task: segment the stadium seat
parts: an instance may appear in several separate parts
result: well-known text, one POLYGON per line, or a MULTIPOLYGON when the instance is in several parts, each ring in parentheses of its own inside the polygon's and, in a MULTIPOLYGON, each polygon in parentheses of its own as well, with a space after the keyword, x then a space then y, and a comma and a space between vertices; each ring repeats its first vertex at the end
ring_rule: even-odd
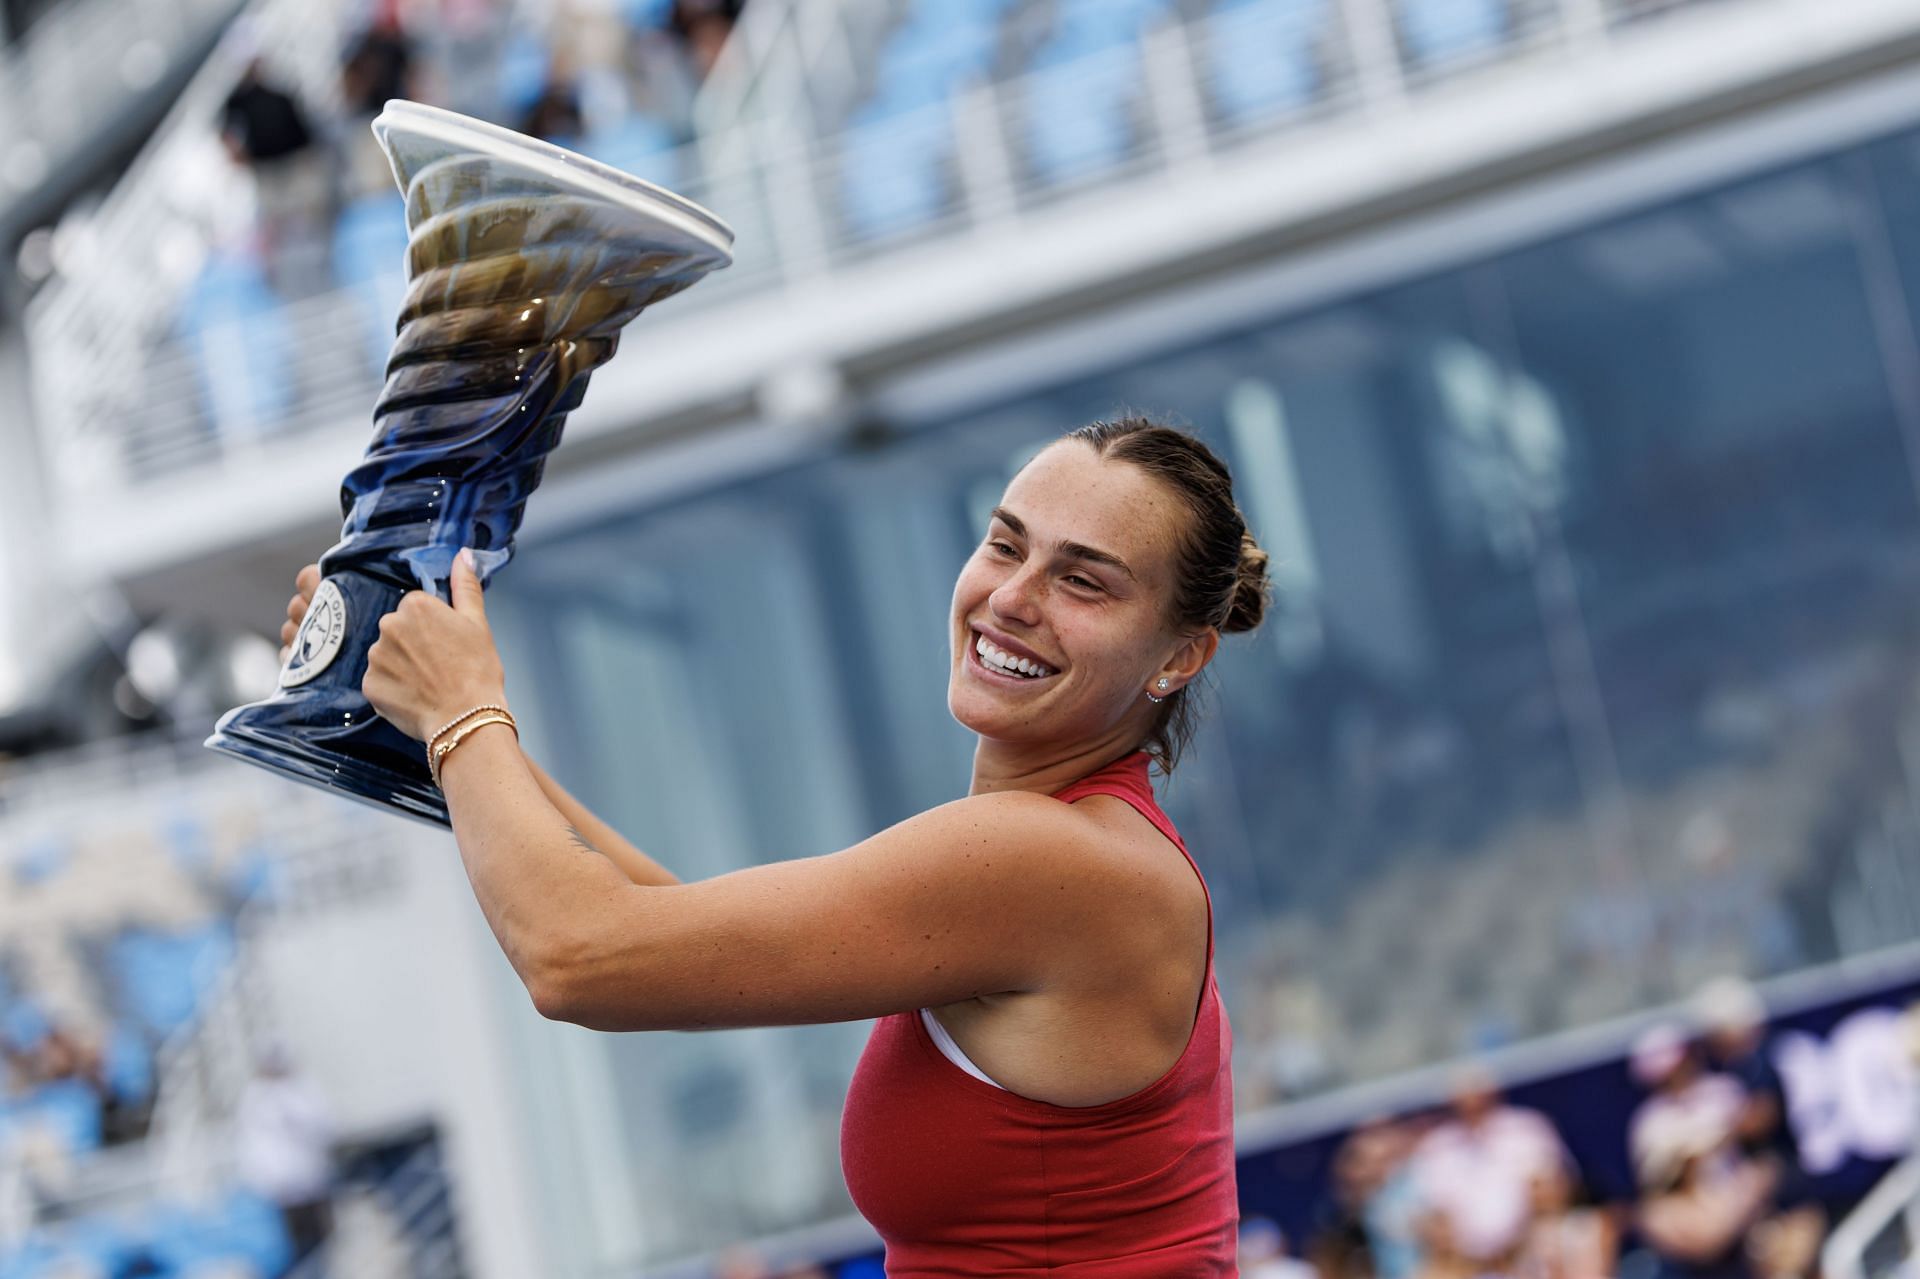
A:
POLYGON ((1208 74, 1206 80, 1221 118, 1232 126, 1262 123, 1307 107, 1323 92, 1318 46, 1323 32, 1332 17, 1328 0, 1229 0, 1210 15, 1204 38, 1207 49, 1208 74))
POLYGON ((841 207, 848 228, 856 238, 869 241, 891 239, 931 222, 949 207, 948 169, 953 144, 947 116, 935 110, 899 115, 888 112, 855 120, 842 137, 841 207))
POLYGON ((1060 184, 1106 171, 1125 159, 1133 138, 1133 123, 1128 112, 1140 85, 1141 65, 1137 48, 1117 46, 1086 54, 1069 45, 1049 45, 1025 80, 1029 161, 1037 178, 1048 184, 1060 184))
POLYGON ((140 930, 120 936, 109 949, 109 966, 129 1007, 153 1034, 167 1034, 189 1023, 197 1010, 201 987, 232 953, 231 928, 223 921, 217 921, 198 930, 178 935, 166 935, 140 930))
POLYGON ((664 124, 642 113, 629 114, 618 126, 587 135, 578 148, 585 155, 640 179, 672 189, 679 181, 674 135, 664 124))
POLYGON ((333 259, 336 281, 355 294, 366 328, 366 349, 372 369, 382 374, 394 339, 398 315, 405 296, 405 259, 408 234, 403 203, 396 193, 364 196, 345 206, 336 222, 333 243, 333 259))
POLYGON ((217 252, 209 258, 185 299, 179 318, 181 329, 197 359, 211 422, 217 434, 227 439, 256 437, 269 425, 285 419, 293 404, 288 370, 291 344, 285 309, 270 288, 261 262, 239 252, 217 252))
POLYGON ((1482 55, 1500 46, 1506 38, 1508 21, 1505 0, 1399 0, 1396 5, 1400 27, 1408 55, 1418 70, 1482 55))

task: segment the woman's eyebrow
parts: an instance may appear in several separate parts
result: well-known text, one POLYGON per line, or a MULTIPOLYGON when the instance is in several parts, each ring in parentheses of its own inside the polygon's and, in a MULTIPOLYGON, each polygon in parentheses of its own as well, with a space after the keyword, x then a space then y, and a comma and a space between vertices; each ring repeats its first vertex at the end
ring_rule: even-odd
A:
MULTIPOLYGON (((1126 575, 1129 579, 1138 580, 1129 566, 1119 557, 1111 553, 1073 541, 1063 541, 1057 544, 1057 549, 1068 557, 1111 567, 1126 575)), ((1004 507, 996 507, 991 513, 991 518, 1004 524, 1017 536, 1025 538, 1028 534, 1025 524, 1004 507)))

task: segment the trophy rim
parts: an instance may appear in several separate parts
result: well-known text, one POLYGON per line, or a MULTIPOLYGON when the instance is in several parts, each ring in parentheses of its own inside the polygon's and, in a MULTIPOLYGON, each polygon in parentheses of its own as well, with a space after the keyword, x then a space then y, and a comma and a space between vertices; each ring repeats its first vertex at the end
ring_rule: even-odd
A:
POLYGON ((668 218, 730 259, 735 233, 723 219, 686 197, 569 149, 474 117, 406 99, 389 99, 371 126, 385 142, 385 133, 397 127, 488 154, 509 156, 516 161, 533 163, 557 181, 587 190, 634 210, 668 218))

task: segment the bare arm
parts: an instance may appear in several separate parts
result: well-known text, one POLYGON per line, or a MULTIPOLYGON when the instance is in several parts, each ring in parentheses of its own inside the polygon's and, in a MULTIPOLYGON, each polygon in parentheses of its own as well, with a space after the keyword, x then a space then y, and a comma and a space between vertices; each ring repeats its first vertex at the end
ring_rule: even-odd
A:
POLYGON ((523 751, 523 761, 538 786, 552 806, 560 812, 577 842, 602 855, 615 864, 635 885, 669 885, 682 883, 678 877, 649 857, 570 794, 523 751))
MULTIPOLYGON (((523 756, 525 765, 543 794, 565 820, 572 838, 583 847, 604 856, 635 884, 662 885, 679 883, 680 879, 641 851, 577 800, 528 756, 523 756)), ((289 602, 281 633, 283 662, 321 579, 318 564, 309 564, 296 575, 296 591, 289 602)))

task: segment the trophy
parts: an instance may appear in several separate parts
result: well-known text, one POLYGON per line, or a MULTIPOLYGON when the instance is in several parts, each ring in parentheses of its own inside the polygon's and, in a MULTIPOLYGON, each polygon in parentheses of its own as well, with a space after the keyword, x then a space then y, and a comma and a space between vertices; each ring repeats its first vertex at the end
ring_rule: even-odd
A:
POLYGON ((667 191, 550 144, 441 109, 393 100, 372 125, 406 200, 408 284, 365 458, 342 482, 343 537, 320 561, 322 577, 271 698, 226 712, 205 745, 301 781, 431 822, 450 825, 444 798, 431 779, 423 747, 378 716, 359 692, 379 620, 411 589, 428 589, 447 599, 453 556, 470 546, 482 582, 509 560, 525 504, 595 368, 613 356, 621 328, 644 309, 730 262, 731 229, 707 211, 667 191))

